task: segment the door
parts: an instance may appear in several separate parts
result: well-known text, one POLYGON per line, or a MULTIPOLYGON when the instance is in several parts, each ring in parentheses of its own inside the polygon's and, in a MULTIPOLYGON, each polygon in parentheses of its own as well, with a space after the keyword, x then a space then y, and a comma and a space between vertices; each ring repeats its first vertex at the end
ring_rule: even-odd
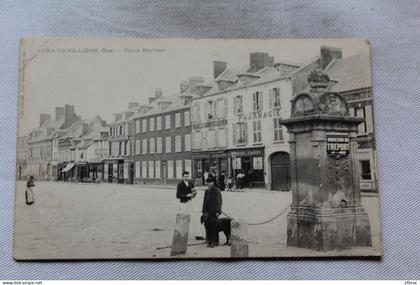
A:
POLYGON ((242 162, 242 169, 245 174, 244 182, 244 186, 249 186, 249 182, 253 181, 253 173, 251 165, 251 157, 243 157, 241 158, 242 162))
POLYGON ((113 182, 113 165, 114 164, 110 163, 108 165, 108 182, 111 183, 113 182))
POLYGON ((271 172, 272 186, 272 190, 290 191, 290 158, 288 153, 283 152, 274 153, 271 157, 271 172))

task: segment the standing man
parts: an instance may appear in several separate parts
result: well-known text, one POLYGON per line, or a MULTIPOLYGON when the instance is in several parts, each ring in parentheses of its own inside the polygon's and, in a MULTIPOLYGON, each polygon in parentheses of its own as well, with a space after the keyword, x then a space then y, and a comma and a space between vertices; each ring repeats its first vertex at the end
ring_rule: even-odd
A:
POLYGON ((222 171, 220 175, 219 173, 218 180, 218 186, 220 190, 220 191, 224 191, 225 189, 225 171, 222 171))
POLYGON ((203 204, 202 212, 204 219, 204 223, 206 231, 206 239, 208 247, 214 247, 219 245, 219 237, 217 225, 217 220, 222 210, 222 198, 220 190, 214 186, 214 179, 209 179, 206 181, 209 186, 205 193, 203 204))
POLYGON ((26 186, 27 188, 25 192, 25 196, 26 204, 28 205, 32 205, 34 202, 34 194, 33 189, 35 186, 34 181, 34 177, 32 176, 31 175, 28 181, 27 180, 26 186))
POLYGON ((177 192, 176 196, 180 203, 180 207, 179 212, 185 214, 190 215, 190 224, 191 226, 189 232, 194 236, 196 240, 204 240, 202 232, 202 228, 200 224, 200 220, 199 214, 196 207, 194 207, 193 200, 196 197, 197 193, 194 188, 194 184, 189 181, 189 172, 185 171, 183 174, 183 181, 179 182, 177 188, 177 192))

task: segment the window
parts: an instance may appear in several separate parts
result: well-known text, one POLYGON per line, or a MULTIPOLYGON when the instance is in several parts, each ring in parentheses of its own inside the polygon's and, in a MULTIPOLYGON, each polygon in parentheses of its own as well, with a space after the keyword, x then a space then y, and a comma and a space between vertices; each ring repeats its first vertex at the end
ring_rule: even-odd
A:
POLYGON ((127 141, 126 144, 126 155, 131 155, 131 148, 130 150, 131 145, 130 141, 127 141))
POLYGON ((191 151, 191 136, 190 134, 186 134, 184 138, 184 151, 191 151))
POLYGON ((218 133, 218 141, 217 143, 219 147, 222 147, 227 145, 226 136, 226 128, 219 128, 218 133))
POLYGON ((140 133, 140 120, 135 120, 135 131, 136 133, 140 133))
POLYGON ((188 171, 189 172, 191 177, 192 177, 192 165, 191 160, 186 160, 185 159, 184 164, 185 162, 184 171, 188 171))
POLYGON ((217 102, 216 107, 216 114, 217 118, 222 118, 226 117, 227 104, 227 100, 223 98, 221 98, 216 101, 217 102))
POLYGON ((146 178, 147 176, 147 161, 142 161, 142 170, 141 177, 146 178))
POLYGON ((208 147, 211 148, 215 147, 216 145, 216 137, 215 130, 213 129, 209 129, 208 132, 207 140, 208 142, 208 147))
POLYGON ((156 118, 156 130, 161 130, 162 128, 162 119, 160 116, 156 118))
POLYGON ((262 92, 258 92, 260 91, 253 93, 253 111, 258 111, 262 110, 262 92))
POLYGON ((156 153, 162 153, 162 137, 158 137, 156 140, 156 153))
POLYGON ((241 169, 241 158, 239 157, 235 157, 237 158, 232 158, 232 168, 235 169, 241 169))
MULTIPOLYGON (((355 115, 356 117, 365 118, 365 111, 364 107, 360 107, 362 108, 356 108, 354 109, 355 115)), ((359 134, 363 134, 366 133, 366 122, 363 122, 359 124, 358 128, 358 132, 359 134)))
POLYGON ((234 143, 239 144, 245 144, 247 143, 248 133, 248 127, 247 122, 239 122, 235 124, 233 124, 233 139, 234 143))
POLYGON ((113 128, 111 127, 110 126, 109 131, 110 136, 113 136, 113 128))
POLYGON ((371 172, 370 161, 368 160, 362 160, 361 162, 360 160, 361 166, 361 179, 366 180, 371 180, 371 172))
POLYGON ((169 178, 173 178, 174 176, 173 162, 175 161, 169 160, 167 162, 167 177, 169 178))
POLYGON ((254 143, 258 143, 262 141, 261 130, 261 121, 253 121, 253 139, 254 143))
POLYGON ((253 157, 253 169, 256 170, 263 170, 263 157, 253 157))
POLYGON ((147 130, 147 119, 143 119, 142 122, 142 132, 146 132, 147 130))
POLYGON ((180 179, 181 177, 182 179, 182 160, 176 160, 176 178, 180 179))
POLYGON ((175 127, 177 128, 181 126, 181 115, 178 111, 176 114, 175 112, 175 127))
POLYGON ((175 152, 181 152, 182 146, 181 140, 181 136, 180 135, 176 135, 178 136, 175 136, 175 152))
POLYGON ((201 117, 200 110, 200 105, 201 104, 197 103, 193 105, 193 121, 198 122, 200 121, 200 115, 201 117))
POLYGON ((154 131, 155 127, 155 118, 150 118, 149 123, 149 129, 150 131, 154 131))
POLYGON ((280 103, 280 89, 278 88, 272 88, 274 89, 270 89, 270 107, 273 108, 280 108, 281 104, 280 103))
POLYGON ((148 161, 148 177, 150 178, 154 178, 154 161, 148 161))
POLYGON ((140 138, 139 140, 138 138, 135 142, 135 154, 140 154, 141 146, 140 138))
POLYGON ((135 178, 139 178, 141 177, 140 175, 141 167, 141 163, 140 161, 136 161, 135 164, 135 178))
POLYGON ((235 114, 239 114, 243 113, 243 109, 242 96, 240 95, 236 96, 235 95, 233 103, 234 111, 235 114))
POLYGON ((149 145, 149 153, 153 154, 154 152, 155 154, 155 138, 150 138, 149 145))
POLYGON ((172 137, 168 136, 166 137, 165 138, 165 151, 166 153, 170 153, 172 151, 171 146, 171 138, 172 137))
POLYGON ((190 124, 191 119, 190 115, 190 111, 185 111, 184 114, 184 126, 189 126, 190 124))
POLYGON ((210 120, 214 119, 214 104, 213 100, 209 100, 211 101, 207 101, 205 106, 206 108, 205 112, 207 117, 206 119, 210 120))
POLYGON ((142 139, 142 154, 147 154, 147 139, 142 139))
POLYGON ((201 147, 201 131, 197 130, 193 133, 193 149, 200 149, 201 147))
POLYGON ((165 118, 165 129, 170 129, 171 127, 171 117, 170 115, 166 115, 165 118))
POLYGON ((282 126, 280 122, 281 122, 281 118, 275 118, 273 119, 274 127, 274 141, 283 141, 283 131, 282 126))
POLYGON ((366 131, 368 133, 372 133, 373 131, 373 121, 372 106, 368 105, 366 106, 365 107, 365 113, 366 131))
POLYGON ((155 178, 160 178, 161 176, 161 166, 160 161, 155 161, 155 178))

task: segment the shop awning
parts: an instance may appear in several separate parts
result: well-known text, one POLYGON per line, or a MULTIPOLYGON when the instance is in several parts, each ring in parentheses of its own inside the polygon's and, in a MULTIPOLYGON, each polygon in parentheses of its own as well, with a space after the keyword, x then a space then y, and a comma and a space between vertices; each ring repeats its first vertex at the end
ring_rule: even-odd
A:
POLYGON ((73 168, 75 164, 70 163, 60 172, 67 172, 73 168))

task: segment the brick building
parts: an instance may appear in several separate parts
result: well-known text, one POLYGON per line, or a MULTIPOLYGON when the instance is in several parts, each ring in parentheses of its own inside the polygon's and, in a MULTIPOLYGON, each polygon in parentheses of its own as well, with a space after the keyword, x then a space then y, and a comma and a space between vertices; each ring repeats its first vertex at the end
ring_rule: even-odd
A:
POLYGON ((149 103, 146 110, 133 117, 134 134, 132 138, 133 152, 131 158, 132 163, 129 167, 133 170, 133 183, 139 184, 154 183, 159 183, 166 184, 175 183, 182 178, 183 171, 192 171, 191 150, 191 132, 190 109, 189 105, 198 84, 204 80, 198 77, 191 77, 188 82, 181 83, 180 89, 180 94, 169 96, 162 96, 161 90, 156 90, 154 97, 149 98, 149 103))

